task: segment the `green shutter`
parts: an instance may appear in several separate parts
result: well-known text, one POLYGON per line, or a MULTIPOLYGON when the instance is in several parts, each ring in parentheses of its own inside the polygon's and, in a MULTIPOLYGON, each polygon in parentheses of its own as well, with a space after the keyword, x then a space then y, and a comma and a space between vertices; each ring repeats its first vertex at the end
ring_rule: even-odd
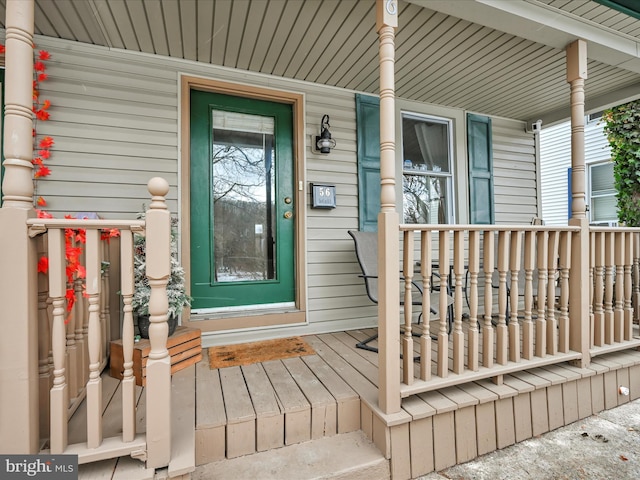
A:
POLYGON ((492 155, 491 122, 490 117, 468 114, 467 121, 469 172, 470 218, 470 224, 494 224, 493 174, 492 155))
POLYGON ((356 94, 357 143, 358 169, 359 228, 362 231, 377 231, 377 217, 380 210, 380 121, 379 98, 371 96, 356 94))

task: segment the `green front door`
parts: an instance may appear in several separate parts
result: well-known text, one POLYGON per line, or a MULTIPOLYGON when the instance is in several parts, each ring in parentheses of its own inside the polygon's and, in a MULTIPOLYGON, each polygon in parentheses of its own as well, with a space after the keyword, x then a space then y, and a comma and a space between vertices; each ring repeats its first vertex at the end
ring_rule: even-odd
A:
POLYGON ((270 306, 292 306, 295 298, 293 160, 293 116, 292 105, 192 90, 190 100, 191 155, 190 164, 191 275, 192 313, 203 313, 209 310, 233 307, 240 309, 257 305, 270 306))

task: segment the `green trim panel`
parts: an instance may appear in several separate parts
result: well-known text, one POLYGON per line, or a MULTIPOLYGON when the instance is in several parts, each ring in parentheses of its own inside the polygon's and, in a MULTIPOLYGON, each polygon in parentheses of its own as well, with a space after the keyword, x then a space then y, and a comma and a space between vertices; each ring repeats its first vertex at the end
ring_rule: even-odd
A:
POLYGON ((596 2, 625 14, 633 17, 640 20, 640 1, 636 0, 595 0, 596 2))
POLYGON ((358 180, 359 226, 360 231, 377 231, 377 219, 380 208, 380 120, 379 97, 357 94, 355 98, 356 104, 357 138, 358 180))
POLYGON ((494 196, 492 146, 491 118, 468 113, 467 120, 468 152, 469 166, 470 224, 494 224, 494 196))

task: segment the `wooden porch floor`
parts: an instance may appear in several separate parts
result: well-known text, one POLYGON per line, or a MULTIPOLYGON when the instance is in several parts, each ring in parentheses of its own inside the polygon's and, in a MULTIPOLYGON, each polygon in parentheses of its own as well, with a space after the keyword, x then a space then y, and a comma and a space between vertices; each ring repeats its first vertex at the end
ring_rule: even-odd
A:
MULTIPOLYGON (((303 337, 315 350, 317 354, 238 367, 210 370, 206 354, 201 362, 185 370, 183 374, 195 376, 195 464, 199 465, 362 429, 389 459, 392 438, 380 439, 382 429, 411 423, 411 449, 422 428, 427 428, 422 444, 431 449, 429 455, 412 455, 408 449, 406 458, 396 456, 394 478, 409 478, 469 460, 477 456, 531 437, 640 397, 640 352, 633 350, 605 354, 594 358, 588 370, 574 367, 567 362, 504 375, 502 385, 486 379, 419 394, 403 399, 401 413, 385 417, 377 406, 378 384, 378 353, 356 348, 356 344, 376 332, 374 328, 303 337), (457 421, 474 423, 473 446, 467 445, 457 421), (628 397, 617 394, 619 385, 629 386, 631 393, 628 397), (411 473, 397 472, 403 462, 410 466, 411 473), (428 420, 428 427, 417 422, 428 420), (473 416, 462 418, 473 410, 473 416)), ((99 464, 80 466, 80 478, 154 478, 141 461, 129 459, 105 460, 113 476, 98 475, 99 464), (126 471, 137 471, 134 477, 126 471)), ((105 374, 103 388, 106 421, 105 436, 117 434, 120 429, 119 402, 119 382, 105 374)), ((82 405, 71 421, 70 440, 81 441, 82 435, 82 405)), ((138 387, 137 426, 144 432, 145 400, 142 388, 138 387)))
MULTIPOLYGON (((343 332, 303 337, 316 351, 315 355, 259 363, 247 366, 211 370, 205 358, 196 367, 196 464, 202 464, 345 432, 361 429, 375 442, 376 421, 383 418, 387 427, 402 424, 475 405, 484 404, 584 378, 637 365, 640 373, 640 352, 628 351, 595 357, 590 369, 578 369, 567 362, 504 375, 502 385, 486 379, 458 386, 451 386, 403 399, 401 413, 386 416, 378 409, 378 353, 356 348, 357 343, 377 332, 374 328, 343 332)), ((530 408, 526 420, 520 420, 521 427, 513 426, 513 442, 501 438, 504 444, 516 443, 516 428, 518 441, 565 424, 563 419, 577 419, 578 406, 566 395, 568 413, 560 412, 561 420, 551 419, 534 426, 530 408)), ((580 413, 597 411, 615 406, 610 398, 604 405, 603 393, 597 393, 592 406, 590 393, 582 401, 590 403, 580 407, 580 413)), ((620 386, 634 382, 633 394, 640 397, 640 380, 619 378, 620 386)), ((485 447, 484 453, 503 447, 493 432, 494 448, 485 447)), ((562 393, 558 401, 563 405, 562 393)))

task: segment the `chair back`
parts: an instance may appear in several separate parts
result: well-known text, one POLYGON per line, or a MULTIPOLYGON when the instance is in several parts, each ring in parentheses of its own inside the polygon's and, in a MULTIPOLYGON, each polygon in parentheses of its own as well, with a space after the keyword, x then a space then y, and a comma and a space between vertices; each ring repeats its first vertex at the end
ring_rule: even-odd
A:
POLYGON ((347 231, 353 239, 355 244, 355 251, 363 276, 368 297, 375 303, 378 303, 378 243, 377 232, 373 232, 353 231, 347 231))

